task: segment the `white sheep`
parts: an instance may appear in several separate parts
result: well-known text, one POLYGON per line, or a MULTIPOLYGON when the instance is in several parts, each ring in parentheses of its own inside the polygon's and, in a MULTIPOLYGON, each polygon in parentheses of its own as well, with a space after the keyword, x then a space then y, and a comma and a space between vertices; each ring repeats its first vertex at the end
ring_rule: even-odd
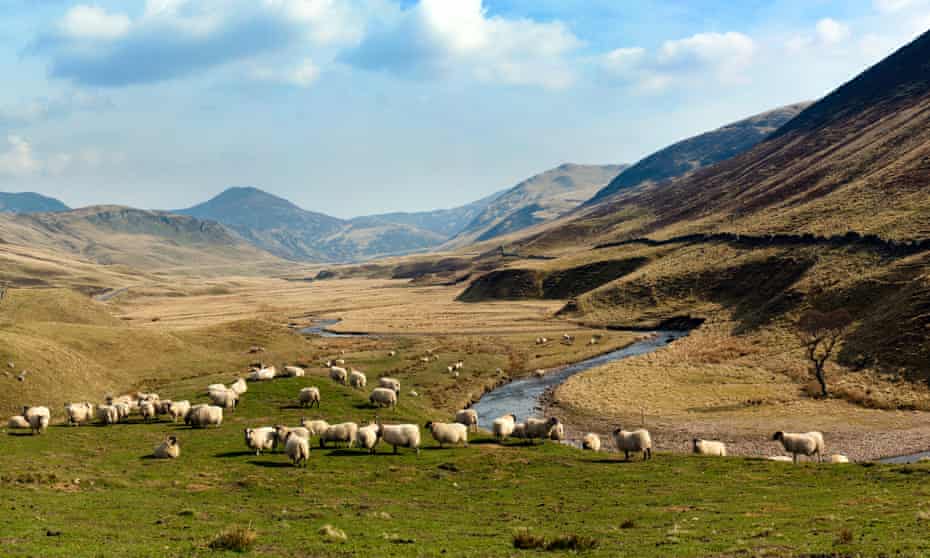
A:
POLYGON ((456 412, 455 418, 455 422, 469 427, 472 431, 477 432, 478 428, 478 413, 473 409, 463 409, 456 412))
POLYGON ((388 351, 388 356, 390 357, 394 357, 397 355, 397 351, 395 350, 392 350, 388 351))
POLYGON ((325 444, 329 442, 338 443, 347 443, 349 448, 353 446, 356 440, 358 431, 358 424, 351 422, 329 425, 320 435, 319 441, 321 448, 325 448, 325 444))
POLYGON ((183 419, 187 414, 190 411, 191 405, 188 400, 182 400, 180 401, 172 401, 169 406, 168 413, 172 418, 174 422, 178 422, 179 419, 183 419))
POLYGON ((464 362, 462 361, 458 361, 453 364, 453 369, 456 370, 462 370, 464 367, 464 362))
POLYGON ((401 387, 400 381, 394 378, 390 377, 380 377, 379 380, 379 387, 390 389, 394 391, 399 394, 401 387))
POLYGON ((222 391, 211 391, 209 395, 213 404, 226 410, 233 411, 237 406, 239 402, 239 397, 236 392, 223 386, 222 391))
POLYGON ((348 375, 348 371, 344 368, 336 366, 332 366, 330 369, 330 378, 337 383, 345 385, 347 382, 348 375))
POLYGON ((420 453, 420 431, 418 426, 414 424, 385 425, 378 423, 379 437, 387 444, 393 446, 393 451, 396 455, 398 447, 405 447, 416 450, 418 456, 420 453))
POLYGON ((225 385, 221 383, 214 383, 216 384, 212 384, 208 385, 206 391, 208 395, 212 392, 215 391, 223 391, 227 389, 225 385))
POLYGON ((788 456, 780 455, 778 456, 770 456, 766 458, 766 459, 770 461, 781 462, 786 462, 790 463, 793 461, 792 457, 788 456))
POLYGON ((692 440, 692 452, 699 455, 725 457, 727 456, 727 451, 726 446, 723 442, 717 441, 705 440, 696 438, 692 440))
POLYGON ((213 426, 220 427, 223 420, 223 410, 221 407, 202 404, 191 407, 185 418, 185 422, 195 428, 205 428, 208 426, 213 426))
POLYGON ((99 422, 105 425, 116 424, 119 420, 119 413, 117 409, 114 405, 100 405, 97 409, 97 418, 99 422))
POLYGON ((116 401, 113 405, 117 412, 118 418, 120 421, 125 420, 130 416, 132 408, 129 403, 122 401, 116 401))
POLYGON ((545 376, 546 372, 544 369, 538 369, 534 371, 534 376, 538 378, 541 378, 545 376))
POLYGON ((6 426, 10 429, 26 429, 30 428, 29 422, 21 415, 11 416, 6 426))
POLYGON ((305 439, 309 440, 311 435, 309 429, 302 426, 296 427, 289 427, 282 425, 277 425, 274 427, 278 440, 285 440, 288 434, 292 433, 305 439))
POLYGON ((549 439, 555 441, 562 441, 565 437, 563 424, 559 423, 554 426, 549 432, 549 439))
POLYGON ((235 392, 239 395, 246 393, 248 389, 246 381, 242 378, 238 378, 234 383, 229 386, 229 390, 230 389, 235 392))
POLYGON ((516 422, 516 417, 512 414, 508 414, 494 420, 492 426, 492 430, 495 437, 500 441, 502 441, 511 436, 513 433, 516 422))
POLYGON ((644 429, 639 429, 632 431, 627 431, 617 427, 612 433, 612 437, 618 450, 624 452, 626 460, 629 461, 631 452, 642 452, 644 461, 652 458, 652 443, 650 433, 644 429))
POLYGON ((284 377, 305 377, 305 371, 303 368, 295 366, 285 365, 284 368, 284 377))
POLYGON ((590 450, 596 452, 600 451, 601 445, 601 440, 599 435, 595 433, 588 433, 583 436, 582 442, 582 448, 586 450, 590 450))
POLYGON ((391 407, 396 409, 397 401, 397 395, 395 391, 387 388, 379 388, 374 388, 369 397, 369 401, 373 406, 384 407, 391 407))
POLYGON ((377 424, 370 424, 358 429, 357 436, 357 446, 368 450, 370 454, 376 454, 376 446, 379 440, 379 430, 377 424))
POLYGON ((848 457, 844 455, 840 454, 834 454, 830 456, 830 464, 847 464, 851 462, 848 457))
POLYGON ((155 447, 153 452, 154 458, 167 459, 175 459, 179 457, 180 453, 180 447, 177 438, 174 436, 169 436, 160 444, 155 447))
POLYGON ((140 413, 144 421, 157 418, 155 404, 149 400, 145 400, 140 403, 140 413))
POLYGON ((310 452, 308 440, 290 431, 287 435, 284 441, 285 451, 294 466, 297 467, 301 466, 306 467, 308 463, 310 452))
POLYGON ((311 386, 302 388, 298 394, 298 401, 301 407, 313 407, 314 403, 319 408, 321 398, 319 388, 311 386))
POLYGON ((172 403, 172 400, 160 400, 155 403, 155 410, 157 415, 168 415, 170 412, 170 407, 172 403))
POLYGON ((50 410, 46 407, 42 406, 32 407, 27 406, 23 408, 23 415, 29 424, 33 434, 40 434, 48 428, 50 421, 50 410))
POLYGON ((366 375, 362 372, 354 369, 352 369, 349 375, 348 383, 352 387, 358 389, 364 389, 367 384, 367 379, 366 375))
POLYGON ((787 452, 792 454, 794 463, 798 463, 798 456, 801 455, 812 457, 816 454, 819 462, 823 462, 824 442, 822 433, 814 431, 805 433, 791 433, 779 431, 774 434, 772 438, 773 441, 780 441, 787 452))
POLYGON ((560 423, 559 419, 555 417, 551 417, 547 419, 528 418, 520 432, 519 437, 516 429, 513 436, 528 439, 532 444, 535 439, 543 440, 550 438, 552 430, 556 428, 560 423))
POLYGON ((277 434, 275 428, 271 427, 262 427, 258 428, 244 428, 244 441, 248 448, 255 451, 256 456, 260 455, 262 451, 270 451, 274 449, 277 444, 278 440, 277 434))
POLYGON ((253 370, 246 377, 247 381, 253 381, 251 382, 273 380, 277 374, 276 368, 273 366, 270 367, 253 370))
POLYGON ((93 418, 95 413, 93 405, 87 402, 73 402, 65 405, 66 414, 68 415, 69 424, 76 426, 86 422, 90 422, 93 418))
POLYGON ((325 420, 311 420, 301 418, 301 425, 305 428, 310 432, 311 436, 321 436, 324 431, 330 426, 325 420))
POLYGON ((432 436, 439 444, 441 448, 446 444, 453 444, 462 443, 466 448, 468 445, 468 430, 467 426, 459 423, 439 423, 430 421, 425 424, 425 428, 431 431, 432 436))

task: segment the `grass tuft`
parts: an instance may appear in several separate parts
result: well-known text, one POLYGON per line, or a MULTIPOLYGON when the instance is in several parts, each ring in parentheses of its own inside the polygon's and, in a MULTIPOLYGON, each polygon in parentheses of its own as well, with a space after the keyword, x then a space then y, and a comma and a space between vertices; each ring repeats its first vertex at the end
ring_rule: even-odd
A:
POLYGON ((346 541, 348 537, 344 531, 329 524, 326 524, 319 529, 319 533, 324 541, 330 543, 341 543, 346 541))
POLYGON ((250 528, 230 528, 216 536, 210 543, 209 547, 214 550, 245 552, 249 550, 255 542, 258 534, 250 528))
POLYGON ((580 552, 592 550, 598 547, 598 541, 592 537, 588 537, 575 534, 562 535, 550 540, 545 538, 544 536, 532 534, 528 529, 523 528, 515 531, 513 537, 513 546, 518 549, 525 550, 543 550, 553 552, 565 551, 580 552))
POLYGON ((532 534, 529 530, 524 528, 525 529, 517 529, 513 535, 513 544, 514 548, 527 550, 530 549, 544 549, 546 546, 546 539, 542 536, 532 534))

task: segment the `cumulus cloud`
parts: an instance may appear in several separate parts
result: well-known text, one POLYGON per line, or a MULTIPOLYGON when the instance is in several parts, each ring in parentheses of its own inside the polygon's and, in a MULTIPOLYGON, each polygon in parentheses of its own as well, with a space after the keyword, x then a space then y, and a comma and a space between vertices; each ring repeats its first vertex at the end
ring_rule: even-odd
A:
POLYGON ((50 97, 37 97, 18 103, 0 107, 0 127, 20 127, 44 121, 64 118, 79 112, 99 112, 111 109, 114 105, 110 98, 97 92, 83 91, 70 91, 50 97))
POLYGON ((295 66, 282 69, 277 67, 257 66, 253 67, 249 75, 250 78, 257 81, 271 82, 303 88, 309 87, 317 80, 320 74, 320 68, 309 58, 304 60, 295 66))
POLYGON ((844 41, 850 37, 851 33, 848 26, 831 18, 825 18, 818 21, 816 25, 817 36, 822 43, 827 45, 836 44, 844 41))
POLYGON ((20 136, 14 135, 10 135, 6 137, 8 146, 5 150, 0 151, 0 175, 10 176, 19 178, 29 176, 38 173, 42 168, 42 164, 35 158, 31 144, 20 136))
POLYGON ((132 22, 127 15, 119 13, 111 14, 96 6, 78 5, 70 8, 59 24, 60 29, 62 34, 73 39, 112 40, 125 36, 129 32, 132 22))
POLYGON ((94 171, 103 167, 121 163, 124 159, 123 153, 111 152, 94 147, 86 146, 70 153, 64 152, 53 153, 44 155, 37 152, 30 141, 18 135, 12 134, 6 137, 7 144, 6 148, 0 148, 0 176, 21 179, 41 175, 61 175, 67 173, 89 170, 94 171))
POLYGON ((879 12, 886 13, 894 13, 904 11, 914 7, 927 4, 926 0, 873 0, 873 5, 879 12))
POLYGON ((566 56, 581 46, 581 41, 559 21, 542 23, 527 19, 511 19, 498 16, 488 16, 480 0, 421 0, 418 4, 400 12, 371 31, 358 47, 344 53, 341 59, 349 64, 363 69, 384 71, 409 77, 426 78, 448 75, 463 74, 485 81, 558 88, 570 85, 574 76, 566 56))

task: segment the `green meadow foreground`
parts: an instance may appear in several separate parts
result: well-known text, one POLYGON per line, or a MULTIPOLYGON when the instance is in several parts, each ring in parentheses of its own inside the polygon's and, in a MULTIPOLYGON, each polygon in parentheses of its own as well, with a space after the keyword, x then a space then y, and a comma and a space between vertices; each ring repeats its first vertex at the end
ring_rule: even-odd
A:
MULTIPOLYGON (((3 556, 216 556, 234 552, 209 548, 216 535, 233 527, 250 528, 257 533, 250 554, 258 556, 513 556, 560 553, 515 549, 513 536, 521 529, 551 539, 576 534, 583 543, 597 545, 581 552, 591 556, 923 555, 930 551, 926 533, 930 515, 930 466, 784 464, 739 458, 717 459, 658 454, 652 462, 624 463, 616 454, 584 452, 551 442, 531 447, 510 443, 502 447, 480 434, 468 448, 439 449, 425 433, 422 455, 403 449, 395 456, 383 444, 375 457, 355 449, 313 449, 307 469, 293 468, 282 452, 256 456, 244 447, 242 429, 251 425, 297 424, 301 417, 364 421, 378 415, 388 422, 423 422, 429 418, 415 397, 402 397, 397 412, 369 409, 366 394, 333 384, 318 369, 310 376, 250 385, 237 412, 227 415, 220 429, 195 430, 168 422, 144 424, 137 419, 113 426, 54 426, 38 437, 16 431, 5 437, 0 455, 0 542, 3 556), (180 438, 181 458, 168 462, 149 458, 152 449, 167 434, 180 438), (295 394, 305 384, 322 388, 322 409, 304 410, 295 406, 295 394), (344 532, 345 540, 322 536, 320 531, 326 524, 344 532)), ((201 399, 208 378, 164 387, 162 397, 201 399)))

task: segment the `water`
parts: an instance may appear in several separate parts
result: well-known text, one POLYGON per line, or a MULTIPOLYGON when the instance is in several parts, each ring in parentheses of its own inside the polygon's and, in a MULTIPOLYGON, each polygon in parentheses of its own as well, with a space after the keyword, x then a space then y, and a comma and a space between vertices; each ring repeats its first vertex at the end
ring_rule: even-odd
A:
POLYGON ((888 464, 909 464, 918 462, 921 458, 930 457, 930 451, 891 457, 878 460, 879 463, 888 464))
POLYGON ((299 332, 304 335, 313 335, 328 338, 374 338, 374 336, 363 333, 341 333, 329 331, 328 328, 342 321, 338 319, 319 319, 314 321, 313 325, 300 329, 299 332))
POLYGON ((536 415, 540 409, 540 399, 548 389, 560 384, 573 375, 607 363, 652 352, 664 347, 675 340, 688 335, 687 331, 658 331, 654 337, 630 345, 624 348, 565 367, 542 377, 534 377, 517 380, 504 385, 487 393, 471 407, 478 412, 480 427, 491 431, 493 420, 500 416, 512 413, 521 421, 536 415))

